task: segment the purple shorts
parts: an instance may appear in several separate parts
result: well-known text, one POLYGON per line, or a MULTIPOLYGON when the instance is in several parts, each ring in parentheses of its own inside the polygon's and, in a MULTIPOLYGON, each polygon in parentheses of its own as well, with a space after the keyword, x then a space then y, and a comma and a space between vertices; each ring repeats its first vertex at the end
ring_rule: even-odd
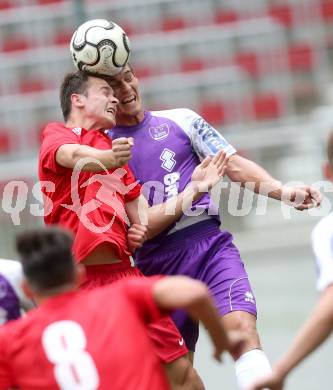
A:
MULTIPOLYGON (((215 301, 216 306, 221 316, 233 311, 243 311, 257 315, 255 298, 245 269, 238 250, 232 242, 233 237, 229 232, 220 231, 218 221, 210 220, 195 224, 163 238, 160 242, 159 247, 151 251, 140 250, 136 257, 136 264, 146 276, 158 274, 169 275, 186 275, 204 282, 208 287, 215 301)), ((172 316, 184 339, 189 349, 194 352, 199 333, 198 324, 194 323, 183 311, 177 310, 172 316)))
POLYGON ((4 276, 0 274, 0 325, 5 323, 10 320, 16 319, 20 317, 20 303, 18 298, 15 292, 10 284, 4 276))

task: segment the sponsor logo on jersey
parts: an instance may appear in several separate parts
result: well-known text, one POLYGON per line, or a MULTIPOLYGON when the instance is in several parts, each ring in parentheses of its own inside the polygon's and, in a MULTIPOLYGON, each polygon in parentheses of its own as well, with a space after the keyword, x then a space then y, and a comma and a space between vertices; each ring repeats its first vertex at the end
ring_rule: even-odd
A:
POLYGON ((164 181, 165 189, 165 193, 168 200, 174 196, 177 196, 179 191, 179 187, 180 173, 178 172, 172 172, 172 173, 165 175, 163 181, 164 181))
POLYGON ((248 291, 244 294, 245 296, 245 301, 248 302, 255 304, 255 299, 253 295, 250 291, 248 291))
POLYGON ((163 140, 167 138, 169 134, 169 127, 167 123, 164 123, 160 125, 155 127, 150 127, 149 130, 150 135, 154 140, 159 141, 163 140))
POLYGON ((182 346, 184 345, 184 339, 183 338, 179 340, 178 341, 179 345, 182 346))
POLYGON ((176 160, 174 159, 175 153, 172 151, 166 148, 165 147, 160 156, 160 160, 162 161, 161 167, 169 172, 171 172, 173 169, 176 163, 176 160))
POLYGON ((212 154, 216 154, 219 150, 224 149, 229 145, 227 141, 208 123, 202 118, 199 118, 194 121, 193 126, 204 143, 209 149, 212 154))
POLYGON ((73 127, 72 132, 78 136, 80 136, 82 131, 82 128, 74 128, 73 127))

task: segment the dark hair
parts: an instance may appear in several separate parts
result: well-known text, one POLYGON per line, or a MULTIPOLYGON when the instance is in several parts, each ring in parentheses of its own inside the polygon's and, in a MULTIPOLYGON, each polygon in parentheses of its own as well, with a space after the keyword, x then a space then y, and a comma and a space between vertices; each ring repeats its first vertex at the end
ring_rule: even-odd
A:
POLYGON ((61 108, 65 122, 67 120, 71 111, 72 106, 71 101, 71 95, 76 93, 77 94, 85 94, 87 90, 87 86, 90 74, 80 71, 70 73, 66 75, 61 85, 60 92, 60 100, 61 108))
POLYGON ((16 240, 16 247, 20 255, 20 260, 22 264, 24 275, 33 288, 37 291, 41 292, 60 287, 74 281, 75 269, 74 261, 72 256, 71 249, 73 241, 71 234, 58 228, 54 228, 39 229, 28 231, 19 235, 16 240))
POLYGON ((333 170, 333 130, 332 130, 329 135, 327 141, 327 156, 329 164, 332 170, 333 170))

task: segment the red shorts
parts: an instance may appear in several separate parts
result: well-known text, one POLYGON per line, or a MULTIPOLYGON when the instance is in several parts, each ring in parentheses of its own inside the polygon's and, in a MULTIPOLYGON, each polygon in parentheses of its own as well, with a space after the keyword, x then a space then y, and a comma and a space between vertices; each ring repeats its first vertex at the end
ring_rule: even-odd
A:
MULTIPOLYGON (((157 354, 163 363, 170 363, 189 352, 181 335, 170 317, 165 317, 148 325, 148 333, 153 342, 157 354)), ((127 263, 123 263, 96 265, 97 266, 86 266, 87 279, 85 281, 79 288, 89 290, 102 286, 110 284, 124 278, 135 276, 145 276, 135 267, 130 267, 127 263)))

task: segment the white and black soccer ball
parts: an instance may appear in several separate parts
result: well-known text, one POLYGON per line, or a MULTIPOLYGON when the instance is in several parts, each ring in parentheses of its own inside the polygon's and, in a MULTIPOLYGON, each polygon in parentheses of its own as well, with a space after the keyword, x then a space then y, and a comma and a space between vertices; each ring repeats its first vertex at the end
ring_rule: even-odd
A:
POLYGON ((73 34, 70 44, 70 50, 72 59, 74 64, 77 69, 89 72, 89 73, 113 76, 120 72, 128 62, 130 51, 130 45, 129 40, 125 32, 120 26, 113 22, 102 19, 95 19, 83 23, 73 34))

